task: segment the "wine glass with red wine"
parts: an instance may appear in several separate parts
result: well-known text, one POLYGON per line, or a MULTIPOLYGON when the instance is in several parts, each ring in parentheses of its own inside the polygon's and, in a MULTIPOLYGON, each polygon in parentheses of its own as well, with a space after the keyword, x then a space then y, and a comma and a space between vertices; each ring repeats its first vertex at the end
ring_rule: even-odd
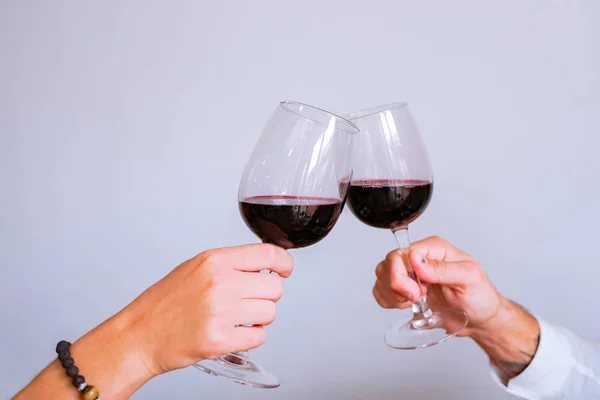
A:
MULTIPOLYGON (((358 138, 357 150, 354 155, 353 168, 354 173, 348 195, 348 205, 353 214, 362 222, 372 227, 392 230, 396 239, 410 277, 420 283, 412 268, 409 259, 409 251, 410 243, 408 231, 409 224, 417 219, 427 208, 433 192, 433 174, 426 148, 406 102, 400 102, 376 107, 345 116, 362 131, 358 138)), ((459 310, 431 310, 427 303, 425 296, 421 295, 418 301, 412 305, 413 316, 410 321, 393 326, 386 334, 385 339, 390 347, 398 349, 414 349, 432 346, 456 335, 467 325, 468 319, 466 314, 459 310)))
MULTIPOLYGON (((241 215, 247 226, 262 242, 276 245, 285 249, 294 249, 310 246, 320 241, 332 230, 344 206, 352 174, 352 156, 359 130, 354 124, 345 119, 313 106, 291 101, 282 101, 269 120, 250 157, 240 182, 238 198, 241 215)), ((204 360, 195 366, 211 374, 229 378, 239 383, 262 388, 274 388, 279 386, 279 380, 249 358, 247 352, 227 354, 214 360, 204 360)))

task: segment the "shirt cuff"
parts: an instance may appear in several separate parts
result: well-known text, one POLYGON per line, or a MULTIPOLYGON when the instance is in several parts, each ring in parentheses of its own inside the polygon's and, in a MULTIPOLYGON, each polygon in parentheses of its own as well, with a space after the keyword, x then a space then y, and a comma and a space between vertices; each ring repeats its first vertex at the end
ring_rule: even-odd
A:
POLYGON ((499 369, 492 365, 492 377, 508 392, 519 397, 529 399, 543 399, 559 397, 574 366, 574 362, 572 345, 567 336, 562 332, 562 328, 556 327, 536 317, 540 327, 540 340, 537 351, 528 367, 519 375, 509 381, 507 387, 501 382, 499 369))

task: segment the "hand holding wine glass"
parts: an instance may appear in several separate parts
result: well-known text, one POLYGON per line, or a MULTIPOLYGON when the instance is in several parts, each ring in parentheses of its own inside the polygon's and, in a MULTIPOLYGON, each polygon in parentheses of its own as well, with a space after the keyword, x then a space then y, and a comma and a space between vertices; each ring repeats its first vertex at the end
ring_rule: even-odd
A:
POLYGON ((276 313, 275 304, 281 297, 283 288, 282 279, 290 276, 293 269, 293 260, 289 253, 275 246, 260 244, 238 246, 208 250, 184 262, 141 295, 125 309, 135 323, 135 328, 146 341, 143 353, 146 357, 145 364, 154 375, 189 366, 199 359, 213 358, 224 353, 258 347, 264 342, 266 335, 263 327, 273 322, 276 313), (255 273, 266 268, 276 271, 272 276, 255 273))
POLYGON ((427 296, 427 301, 433 310, 458 309, 465 311, 469 316, 469 325, 457 336, 469 336, 472 331, 484 328, 498 313, 505 300, 497 290, 477 260, 442 238, 433 236, 411 243, 409 259, 412 268, 421 281, 421 287, 412 279, 408 277, 408 270, 405 264, 405 260, 399 250, 393 250, 376 266, 375 273, 377 278, 373 290, 374 296, 379 305, 385 308, 394 308, 405 309, 411 307, 421 294, 427 296))
MULTIPOLYGON (((216 357, 230 351, 239 351, 260 346, 266 338, 265 326, 275 319, 275 305, 282 293, 282 279, 289 276, 293 269, 293 261, 288 251, 263 243, 207 250, 182 263, 146 290, 127 306, 73 343, 69 350, 84 378, 76 376, 89 383, 107 399, 128 399, 141 387, 158 375, 192 365, 198 360, 216 357), (264 269, 275 270, 276 274, 260 274, 256 272, 264 269)), ((81 396, 59 359, 54 359, 37 377, 14 398, 20 400, 44 398, 59 399, 77 399, 81 396)))
MULTIPOLYGON (((433 192, 433 174, 426 149, 406 102, 385 105, 351 114, 347 118, 356 124, 361 131, 358 147, 353 164, 354 173, 348 196, 349 207, 355 216, 362 222, 372 227, 391 230, 395 236, 408 276, 416 282, 417 288, 421 287, 418 276, 414 273, 409 258, 410 242, 408 232, 408 225, 417 219, 427 208, 433 192)), ((412 303, 413 317, 409 322, 396 325, 388 331, 385 338, 388 346, 399 349, 414 349, 435 345, 457 334, 467 325, 468 317, 463 311, 455 309, 432 311, 423 293, 419 293, 412 303)))

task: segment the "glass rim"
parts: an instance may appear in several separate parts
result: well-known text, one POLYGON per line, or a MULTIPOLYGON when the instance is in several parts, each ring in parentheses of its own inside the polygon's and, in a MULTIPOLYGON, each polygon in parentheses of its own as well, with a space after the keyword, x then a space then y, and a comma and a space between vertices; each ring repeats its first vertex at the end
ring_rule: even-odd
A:
POLYGON ((320 112, 340 120, 350 127, 346 129, 338 127, 335 127, 335 131, 336 130, 347 132, 353 134, 358 134, 360 130, 357 125, 352 122, 348 119, 326 110, 315 106, 297 101, 289 100, 283 100, 279 102, 279 106, 285 110, 289 112, 293 113, 309 121, 324 125, 327 123, 318 120, 291 108, 287 106, 293 105, 297 106, 306 107, 312 110, 320 112))
POLYGON ((354 120, 378 114, 382 112, 391 110, 397 108, 402 108, 408 106, 408 102, 404 101, 398 101, 396 102, 383 104, 358 111, 348 114, 345 117, 349 120, 354 120))

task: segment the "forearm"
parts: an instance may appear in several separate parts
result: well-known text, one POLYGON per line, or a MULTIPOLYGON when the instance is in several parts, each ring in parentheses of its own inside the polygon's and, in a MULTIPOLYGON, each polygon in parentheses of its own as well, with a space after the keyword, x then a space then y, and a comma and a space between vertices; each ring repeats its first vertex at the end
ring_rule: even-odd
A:
MULTIPOLYGON (((129 321, 120 313, 105 322, 78 340, 71 346, 71 353, 76 365, 88 384, 98 387, 102 400, 126 399, 152 378, 137 350, 135 340, 131 334, 129 321)), ((59 398, 65 400, 77 400, 81 397, 57 359, 46 367, 32 382, 12 399, 19 400, 45 398, 59 398)))
POLYGON ((496 317, 483 327, 475 329, 468 334, 488 355, 491 361, 501 373, 501 377, 505 384, 511 379, 522 373, 528 367, 536 353, 540 340, 540 327, 538 321, 524 309, 518 305, 503 298, 503 303, 496 317))

